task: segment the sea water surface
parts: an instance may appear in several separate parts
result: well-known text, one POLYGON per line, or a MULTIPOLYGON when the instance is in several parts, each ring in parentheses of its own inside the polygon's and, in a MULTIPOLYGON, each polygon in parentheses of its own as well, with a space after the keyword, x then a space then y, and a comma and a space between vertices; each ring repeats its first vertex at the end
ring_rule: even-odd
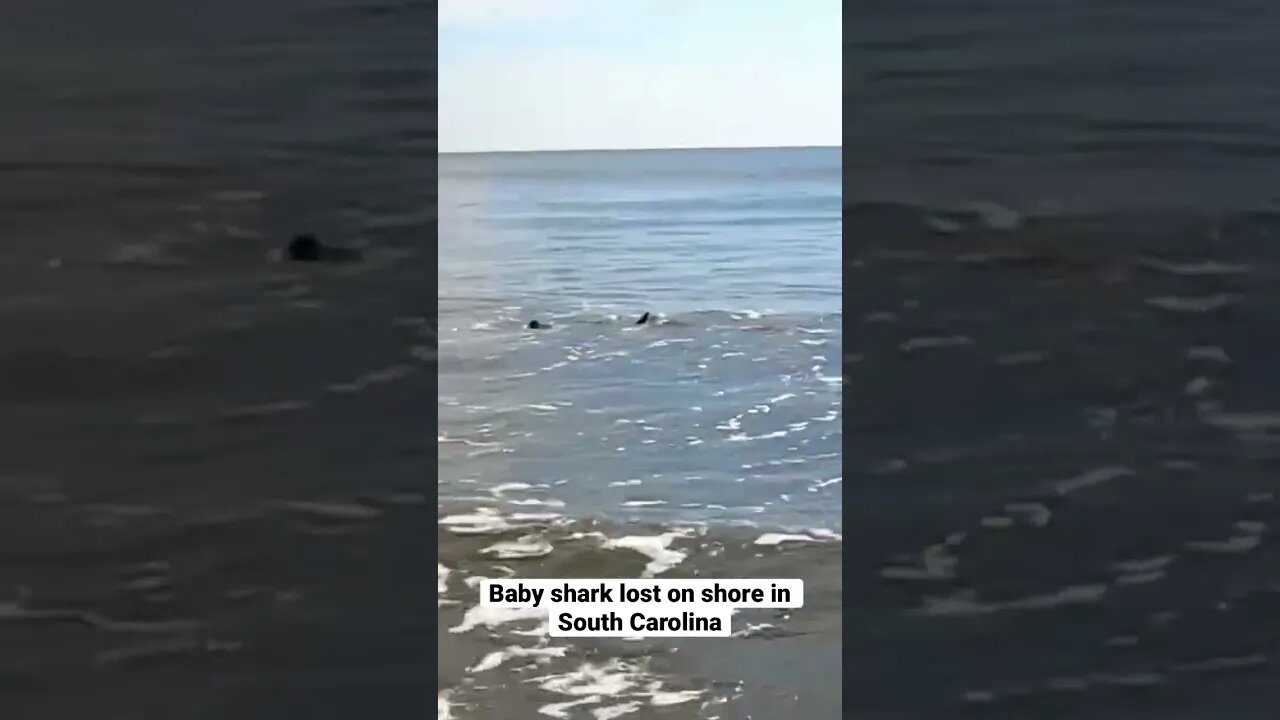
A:
POLYGON ((792 622, 735 617, 735 629, 751 637, 601 648, 586 657, 581 643, 498 644, 455 669, 441 668, 442 701, 459 717, 484 717, 512 704, 553 715, 568 703, 600 718, 662 712, 664 717, 747 717, 752 707, 838 717, 840 682, 794 669, 839 663, 839 542, 841 527, 841 335, 840 149, 838 148, 642 151, 444 155, 440 157, 439 344, 440 573, 449 620, 442 622, 441 653, 468 657, 473 629, 484 617, 475 605, 475 575, 809 577, 809 607, 792 622), (523 667, 547 664, 551 679, 532 686, 503 681, 489 666, 516 658, 523 667), (621 687, 615 697, 587 700, 591 683, 621 687), (755 657, 747 668, 730 659, 743 652, 755 657), (528 330, 532 319, 550 327, 528 330))
POLYGON ((441 495, 470 494, 516 480, 556 484, 550 494, 572 512, 628 518, 739 521, 779 527, 839 527, 840 376, 840 160, 838 148, 468 155, 444 156, 440 159, 441 495), (535 318, 551 328, 532 331, 525 326, 535 318), (645 311, 655 319, 644 326, 634 324, 645 311))

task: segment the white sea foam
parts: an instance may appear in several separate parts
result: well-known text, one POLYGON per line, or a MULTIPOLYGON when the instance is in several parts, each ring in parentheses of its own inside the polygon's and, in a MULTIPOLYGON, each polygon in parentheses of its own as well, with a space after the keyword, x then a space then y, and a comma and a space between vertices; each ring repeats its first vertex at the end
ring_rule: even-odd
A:
POLYGON ((538 713, 544 715, 561 720, 568 720, 571 716, 567 711, 575 707, 601 702, 601 696, 592 696, 586 698, 570 701, 546 704, 538 708, 538 713))
POLYGON ((505 517, 495 509, 490 507, 478 507, 471 513, 448 515, 439 519, 437 523, 456 535, 495 534, 561 518, 557 513, 514 513, 505 517))
POLYGON ((746 442, 760 440, 775 439, 785 437, 789 434, 787 430, 780 430, 758 435, 750 435, 743 433, 735 433, 730 435, 726 440, 734 442, 746 442))
POLYGON ((477 604, 467 610, 459 624, 450 628, 449 632, 457 634, 467 632, 479 626, 490 628, 509 623, 532 619, 536 619, 545 621, 547 613, 546 608, 505 608, 486 606, 477 604))
POLYGON ((501 666, 509 660, 520 658, 533 658, 541 660, 564 657, 568 650, 568 646, 534 647, 511 646, 504 649, 493 651, 487 654, 473 666, 466 670, 471 673, 480 673, 495 669, 501 666))
POLYGON ((632 689, 636 683, 635 674, 631 667, 617 659, 612 659, 600 665, 586 661, 575 670, 530 679, 545 691, 570 696, 606 696, 615 697, 632 689))
POLYGON ((490 488, 489 492, 496 496, 500 496, 509 491, 516 490, 526 490, 534 488, 531 484, 520 482, 512 482, 508 483, 503 483, 490 488))
POLYGON ((820 481, 809 487, 809 492, 815 492, 819 489, 833 485, 842 483, 842 477, 838 476, 827 480, 820 481))
POLYGON ((492 556, 501 559, 524 559, 542 557, 550 554, 553 550, 552 544, 539 535, 525 535, 514 541, 504 541, 493 544, 481 550, 481 554, 492 556))
POLYGON ((640 702, 631 701, 592 709, 592 715, 595 720, 610 720, 632 714, 641 708, 640 702))
POLYGON ((749 624, 744 628, 732 633, 731 637, 744 638, 753 637, 759 635, 767 635, 770 631, 777 630, 777 626, 769 623, 760 623, 758 624, 749 624))
POLYGON ((654 706, 666 706, 680 704, 696 700, 704 694, 704 691, 698 690, 690 690, 671 692, 664 692, 653 689, 651 695, 650 704, 654 706))
POLYGON ((513 513, 508 516, 511 521, 517 523, 544 523, 562 519, 563 515, 556 513, 530 513, 518 512, 513 513))
POLYGON ((765 533, 758 537, 752 544, 759 546, 777 546, 783 543, 792 542, 814 542, 817 540, 809 535, 778 533, 765 533))
POLYGON ((534 506, 557 507, 563 508, 565 504, 563 501, 555 499, 548 499, 546 500, 531 498, 525 499, 517 499, 505 500, 509 505, 518 506, 534 506))
POLYGON ((651 577, 663 573, 681 563, 686 557, 688 553, 670 549, 671 543, 676 539, 688 537, 691 533, 685 529, 652 536, 626 536, 618 538, 606 539, 602 544, 603 549, 625 549, 637 552, 651 559, 642 572, 642 577, 651 577))

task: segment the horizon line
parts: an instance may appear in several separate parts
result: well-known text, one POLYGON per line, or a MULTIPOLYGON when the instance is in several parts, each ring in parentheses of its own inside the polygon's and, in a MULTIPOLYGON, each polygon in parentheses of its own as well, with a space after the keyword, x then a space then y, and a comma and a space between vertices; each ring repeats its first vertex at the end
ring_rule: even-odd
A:
POLYGON ((752 150, 799 149, 841 149, 842 145, 804 145, 742 146, 697 146, 663 147, 609 148, 573 148, 539 149, 477 150, 455 151, 437 151, 437 155, 481 155, 504 154, 561 153, 596 153, 650 151, 752 150))

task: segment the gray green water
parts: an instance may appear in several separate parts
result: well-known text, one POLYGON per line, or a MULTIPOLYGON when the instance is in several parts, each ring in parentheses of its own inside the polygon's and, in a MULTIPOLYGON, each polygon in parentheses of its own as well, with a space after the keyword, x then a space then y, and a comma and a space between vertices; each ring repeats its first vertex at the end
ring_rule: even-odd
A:
POLYGON ((747 717, 755 713, 838 717, 840 701, 839 665, 841 484, 840 150, 816 149, 546 153, 444 156, 440 157, 440 364, 439 419, 441 623, 441 707, 455 717, 523 717, 533 712, 570 717, 747 717), (734 639, 620 643, 547 640, 536 618, 488 617, 477 607, 476 578, 514 573, 521 576, 798 577, 807 580, 807 607, 790 616, 746 612, 734 618, 734 639), (529 331, 531 318, 551 327, 529 331))

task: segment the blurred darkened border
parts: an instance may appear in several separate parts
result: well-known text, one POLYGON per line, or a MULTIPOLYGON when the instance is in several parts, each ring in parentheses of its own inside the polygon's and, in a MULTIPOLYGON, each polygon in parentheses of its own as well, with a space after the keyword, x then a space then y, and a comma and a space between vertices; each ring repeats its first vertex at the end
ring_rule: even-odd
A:
MULTIPOLYGON (((431 360, 427 369, 433 391, 431 398, 423 398, 423 402, 431 402, 433 422, 429 438, 439 438, 438 415, 438 272, 433 272, 430 278, 424 278, 424 287, 430 287, 429 310, 426 315, 430 320, 430 342, 431 360)), ((436 0, 423 3, 428 6, 428 19, 432 26, 428 35, 431 40, 430 48, 424 48, 424 61, 429 69, 429 81, 424 90, 431 108, 430 115, 434 123, 431 128, 432 146, 438 151, 438 50, 438 10, 436 0)), ((431 181, 430 198, 433 219, 429 233, 436 259, 438 257, 438 225, 434 220, 438 215, 438 163, 432 158, 430 172, 431 181)), ((430 671, 432 677, 439 677, 439 613, 430 612, 430 631, 423 636, 431 639, 434 648, 423 656, 431 658, 430 671)), ((424 485, 430 488, 426 494, 433 505, 438 505, 438 463, 434 463, 424 474, 424 485)), ((435 527, 423 528, 424 558, 436 558, 438 554, 438 536, 435 527)), ((438 450, 438 443, 432 439, 433 446, 438 450)), ((423 570, 428 571, 425 561, 423 570)), ((425 698, 429 703, 433 698, 425 698)))
POLYGON ((219 0, 207 3, 158 0, 15 0, 0 7, 0 716, 3 720, 424 718, 432 713, 438 646, 431 562, 435 554, 436 325, 436 2, 420 0, 219 0), (366 240, 368 264, 292 267, 270 257, 299 231, 339 244, 366 240), (390 366, 398 373, 372 390, 367 378, 390 366))
MULTIPOLYGON (((845 478, 851 477, 850 467, 866 456, 858 451, 858 431, 862 422, 857 413, 856 386, 851 386, 851 367, 857 356, 858 312, 868 304, 859 300, 857 232, 849 216, 854 192, 866 182, 867 173, 861 165, 866 143, 859 141, 857 94, 862 78, 858 51, 866 40, 867 30, 863 25, 864 3, 845 4, 842 17, 843 59, 842 84, 842 201, 844 209, 842 223, 842 348, 843 397, 842 402, 842 464, 845 478)), ((844 718, 868 709, 863 677, 867 677, 867 663, 878 661, 854 647, 866 635, 858 624, 862 592, 860 587, 878 556, 875 538, 859 528, 858 517, 866 513, 855 494, 856 483, 846 480, 842 491, 843 563, 842 600, 844 609, 842 627, 842 701, 844 718)))

